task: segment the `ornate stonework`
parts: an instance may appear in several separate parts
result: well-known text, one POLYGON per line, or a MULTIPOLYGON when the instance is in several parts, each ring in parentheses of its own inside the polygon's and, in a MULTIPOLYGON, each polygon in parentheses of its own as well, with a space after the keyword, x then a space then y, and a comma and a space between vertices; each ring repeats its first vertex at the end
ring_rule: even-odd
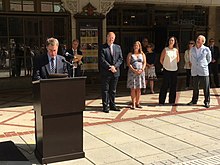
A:
POLYGON ((104 15, 106 15, 114 6, 114 4, 115 0, 101 0, 100 6, 101 4, 100 12, 104 15))
POLYGON ((70 12, 72 13, 70 14, 74 14, 78 12, 78 1, 76 0, 62 0, 62 1, 64 4, 65 9, 66 9, 70 12))

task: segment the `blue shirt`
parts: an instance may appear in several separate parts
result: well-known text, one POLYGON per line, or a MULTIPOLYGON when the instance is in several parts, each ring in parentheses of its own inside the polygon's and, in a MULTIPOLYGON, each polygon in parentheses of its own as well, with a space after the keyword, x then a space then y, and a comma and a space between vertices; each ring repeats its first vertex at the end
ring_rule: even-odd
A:
POLYGON ((191 47, 190 53, 191 51, 190 61, 192 65, 191 70, 191 75, 194 76, 209 76, 209 70, 208 65, 211 61, 212 57, 211 56, 211 52, 209 48, 203 45, 199 48, 198 49, 195 45, 192 49, 191 47))

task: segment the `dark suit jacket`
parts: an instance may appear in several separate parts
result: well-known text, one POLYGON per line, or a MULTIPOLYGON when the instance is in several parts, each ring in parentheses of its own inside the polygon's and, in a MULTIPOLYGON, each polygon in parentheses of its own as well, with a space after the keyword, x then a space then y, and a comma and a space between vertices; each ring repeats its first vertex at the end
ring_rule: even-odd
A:
MULTIPOLYGON (((70 49, 65 52, 67 52, 71 55, 67 56, 65 56, 66 60, 70 62, 71 64, 74 56, 74 53, 72 49, 70 49)), ((77 68, 75 70, 75 75, 76 77, 81 76, 81 65, 78 64, 78 61, 77 64, 77 68)), ((82 51, 81 51, 77 49, 77 53, 78 55, 82 55, 83 54, 82 51)), ((83 62, 83 57, 81 61, 83 62)))
POLYGON ((219 48, 218 47, 214 45, 214 51, 211 50, 211 47, 210 49, 212 54, 212 59, 215 59, 216 60, 215 64, 216 63, 218 62, 219 54, 219 48))
MULTIPOLYGON (((66 60, 70 62, 72 62, 74 54, 72 49, 69 49, 65 52, 67 52, 71 55, 69 56, 65 56, 66 60)), ((78 55, 82 55, 82 51, 81 51, 77 49, 77 53, 78 55)))
MULTIPOLYGON (((49 78, 49 74, 51 74, 49 61, 48 59, 48 55, 46 54, 42 55, 41 55, 35 59, 34 63, 33 74, 33 78, 31 79, 35 80, 33 81, 43 79, 47 79, 49 78)), ((67 72, 67 70, 66 63, 62 62, 62 59, 66 59, 62 56, 58 55, 56 57, 56 69, 55 73, 64 74, 68 73, 67 72)))
POLYGON ((101 48, 99 56, 99 70, 102 76, 112 76, 116 77, 120 76, 120 65, 122 64, 123 60, 122 51, 120 46, 116 44, 113 44, 113 55, 111 55, 111 53, 109 45, 106 42, 101 48), (116 73, 112 73, 109 69, 111 65, 114 65, 116 67, 117 71, 116 73))

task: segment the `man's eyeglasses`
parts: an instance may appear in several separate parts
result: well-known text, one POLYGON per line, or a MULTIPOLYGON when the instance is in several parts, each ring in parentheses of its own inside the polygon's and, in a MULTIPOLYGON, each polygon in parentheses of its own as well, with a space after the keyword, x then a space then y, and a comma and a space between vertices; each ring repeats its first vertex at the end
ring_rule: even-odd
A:
POLYGON ((210 40, 212 41, 208 41, 210 42, 214 42, 214 40, 210 40))
POLYGON ((188 43, 191 44, 195 44, 193 43, 188 43))

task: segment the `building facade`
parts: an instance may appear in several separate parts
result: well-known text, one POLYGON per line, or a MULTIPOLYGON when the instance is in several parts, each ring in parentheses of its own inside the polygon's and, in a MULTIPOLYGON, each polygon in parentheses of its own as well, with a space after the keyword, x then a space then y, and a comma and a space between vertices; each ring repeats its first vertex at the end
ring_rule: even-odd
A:
MULTIPOLYGON (((176 36, 179 42, 181 55, 185 51, 187 43, 190 39, 195 39, 197 35, 204 34, 208 39, 212 37, 216 39, 216 43, 219 47, 220 35, 218 31, 220 24, 219 18, 220 14, 220 1, 216 0, 130 0, 0 0, 0 44, 1 54, 0 77, 10 77, 29 76, 32 65, 32 57, 44 52, 45 47, 44 45, 45 39, 52 36, 59 39, 61 46, 61 54, 64 46, 71 47, 71 40, 76 38, 80 40, 80 44, 84 57, 84 66, 85 74, 97 73, 98 69, 97 63, 98 61, 99 46, 106 40, 106 32, 113 31, 116 33, 116 43, 121 45, 125 59, 134 41, 141 40, 146 36, 150 42, 155 43, 155 52, 159 55, 165 45, 166 40, 168 36, 172 35, 176 36), (29 54, 29 47, 34 54, 29 54)), ((126 76, 126 70, 125 63, 123 76, 126 76)))

